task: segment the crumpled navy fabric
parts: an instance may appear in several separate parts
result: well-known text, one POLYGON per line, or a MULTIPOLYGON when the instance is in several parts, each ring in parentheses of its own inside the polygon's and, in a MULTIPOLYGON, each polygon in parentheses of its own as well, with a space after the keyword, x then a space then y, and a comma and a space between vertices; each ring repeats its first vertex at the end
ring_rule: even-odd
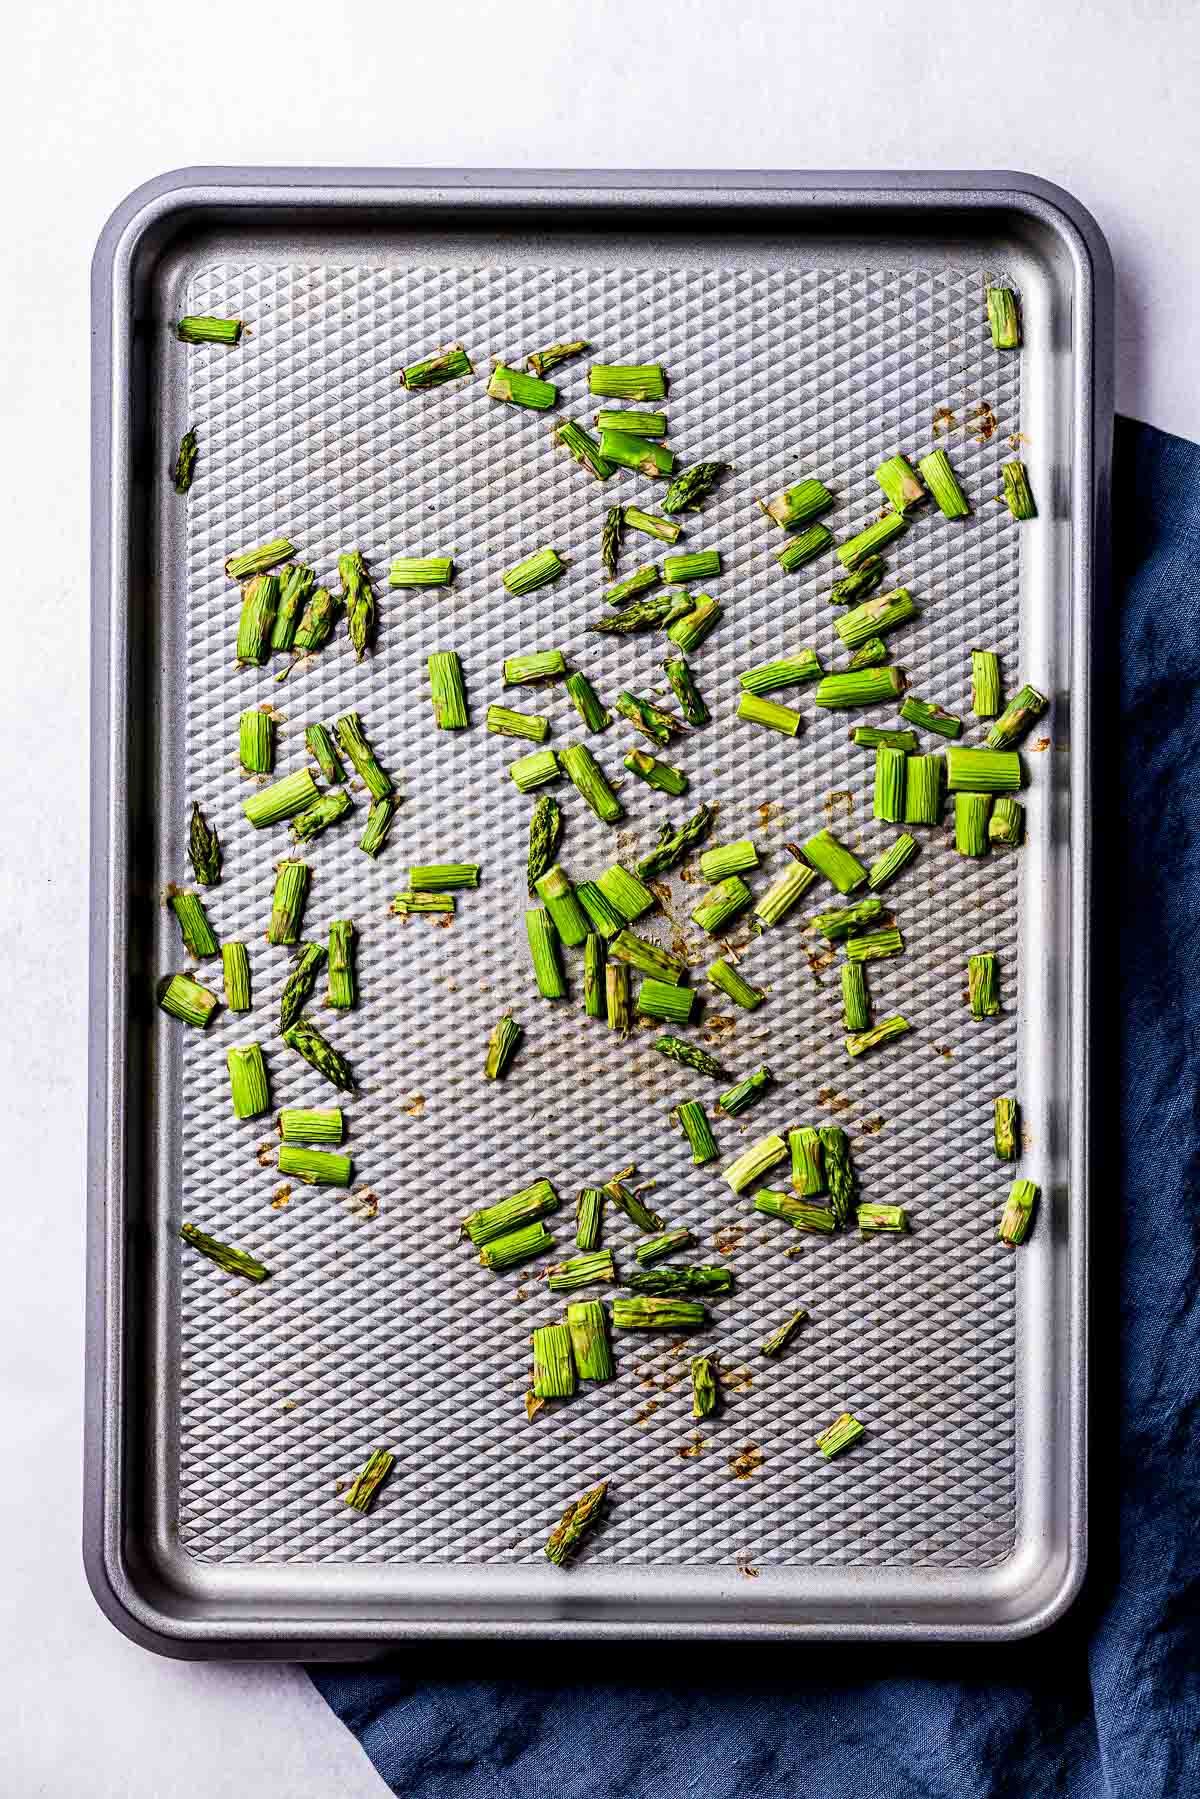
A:
POLYGON ((418 1646, 381 1664, 314 1667, 310 1676, 395 1793, 407 1799, 788 1799, 1176 1799, 1200 1793, 1200 864, 1200 447, 1128 420, 1118 420, 1114 485, 1115 577, 1111 613, 1094 621, 1102 645, 1093 721, 1097 742, 1094 1039, 1097 1135, 1093 1182, 1093 1394, 1089 1571, 1083 1594, 1064 1619, 1038 1638, 994 1647, 827 1644, 650 1646, 618 1644, 418 1646))

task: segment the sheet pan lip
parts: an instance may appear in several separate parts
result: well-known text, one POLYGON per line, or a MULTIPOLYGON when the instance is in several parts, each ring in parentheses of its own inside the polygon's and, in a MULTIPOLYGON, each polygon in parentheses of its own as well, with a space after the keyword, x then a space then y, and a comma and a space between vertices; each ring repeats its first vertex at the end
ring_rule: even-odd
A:
POLYGON ((1107 548, 1097 527, 1106 517, 1112 407, 1113 270, 1107 243, 1093 216, 1065 189, 1036 176, 1010 171, 549 170, 240 168, 197 166, 168 171, 133 190, 115 209, 100 234, 92 266, 92 638, 91 891, 86 1340, 83 1553, 88 1581, 103 1611, 132 1640, 170 1655, 350 1655, 419 1637, 710 1637, 733 1640, 781 1637, 1012 1641, 1045 1629, 1067 1610, 1081 1589, 1086 1565, 1087 1418, 1088 1042, 1091 745, 1087 700, 1072 706, 1072 939, 1071 1010, 1080 1103, 1073 1109, 1070 1158, 1072 1219, 1068 1282, 1071 1298, 1067 1554, 1056 1586, 1024 1615, 990 1623, 728 1621, 646 1626, 597 1620, 405 1620, 344 1621, 302 1617, 190 1619, 153 1600, 124 1550, 126 1511, 120 1425, 125 1376, 124 1145, 113 1121, 123 1114, 126 1032, 123 1008, 113 1004, 112 969, 124 966, 127 932, 120 872, 125 868, 124 744, 113 723, 124 715, 127 637, 120 576, 128 551, 128 506, 114 455, 128 430, 124 401, 128 346, 117 326, 128 314, 135 257, 148 235, 208 205, 246 207, 305 202, 341 210, 391 200, 547 201, 625 206, 716 202, 862 210, 940 205, 971 210, 984 203, 1023 213, 1055 231, 1072 258, 1081 299, 1075 380, 1080 435, 1071 452, 1077 491, 1089 499, 1075 507, 1071 556, 1077 575, 1071 620, 1076 643, 1089 643, 1093 597, 1102 605, 1108 582, 1107 548))

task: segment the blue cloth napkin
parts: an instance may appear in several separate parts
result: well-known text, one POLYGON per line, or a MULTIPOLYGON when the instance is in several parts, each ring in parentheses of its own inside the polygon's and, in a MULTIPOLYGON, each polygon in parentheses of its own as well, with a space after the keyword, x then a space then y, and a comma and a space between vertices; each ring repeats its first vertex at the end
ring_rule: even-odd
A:
POLYGON ((1043 1799, 1179 1799, 1200 1789, 1200 1093, 1200 447, 1121 419, 1116 436, 1114 617, 1095 620, 1110 657, 1101 667, 1094 721, 1101 757, 1096 813, 1095 1114, 1099 1122, 1093 1205, 1095 1268, 1090 1570, 1083 1596, 1065 1619, 1039 1638, 1000 1647, 879 1645, 505 1646, 416 1647, 380 1665, 314 1667, 310 1676, 396 1794, 416 1799, 769 1799, 1043 1799))

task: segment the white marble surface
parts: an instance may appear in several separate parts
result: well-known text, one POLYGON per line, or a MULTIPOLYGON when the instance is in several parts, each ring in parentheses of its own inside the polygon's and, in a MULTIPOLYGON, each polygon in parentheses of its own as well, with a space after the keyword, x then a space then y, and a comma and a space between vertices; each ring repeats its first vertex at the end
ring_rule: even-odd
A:
POLYGON ((765 167, 1010 167, 1035 171, 1074 190, 1107 231, 1118 269, 1118 405, 1181 434, 1200 435, 1200 247, 1191 195, 1200 149, 1200 9, 1181 0, 1009 0, 1005 7, 882 8, 868 0, 808 12, 792 0, 764 0, 747 10, 704 0, 571 7, 569 0, 443 1, 433 15, 405 5, 249 4, 214 9, 219 25, 197 26, 197 8, 121 0, 93 11, 52 0, 5 37, 9 79, 0 119, 6 225, 0 495, 5 566, 0 692, 6 766, 0 820, 0 1040, 7 1114, 3 1237, 9 1274, 0 1308, 0 1430, 9 1454, 0 1493, 0 1688, 5 1792, 55 1799, 86 1789, 91 1799, 358 1799, 382 1793, 382 1783, 297 1669, 167 1663, 130 1646, 101 1618, 85 1588, 78 1554, 86 924, 88 258, 111 206, 147 176, 188 162, 765 167))

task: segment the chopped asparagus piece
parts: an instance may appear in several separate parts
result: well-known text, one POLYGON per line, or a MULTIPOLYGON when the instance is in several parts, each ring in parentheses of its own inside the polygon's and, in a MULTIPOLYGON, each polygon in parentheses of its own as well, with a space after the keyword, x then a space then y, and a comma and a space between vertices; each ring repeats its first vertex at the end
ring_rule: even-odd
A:
POLYGON ((394 1456, 385 1450, 376 1449, 371 1454, 364 1468, 357 1476, 345 1496, 345 1503, 357 1511, 364 1514, 370 1509, 380 1486, 394 1463, 394 1456))
POLYGON ((170 896, 169 903, 179 926, 184 948, 199 960, 219 955, 219 945, 207 916, 203 903, 198 896, 190 893, 178 893, 170 896))
POLYGON ((599 1246, 605 1198, 603 1189, 587 1186, 579 1191, 576 1202, 576 1247, 582 1251, 595 1251, 599 1246))
POLYGON ((714 1058, 705 1051, 672 1035, 665 1035, 655 1040, 653 1047, 656 1051, 679 1064, 714 1079, 728 1079, 728 1071, 714 1058))
POLYGON ((870 554, 859 560, 853 571, 834 583, 829 596, 830 604, 847 605, 866 598, 881 585, 886 569, 885 561, 877 555, 870 554))
POLYGON ((622 929, 608 945, 607 954, 610 961, 629 965, 644 976, 678 986, 684 981, 686 970, 682 961, 661 946, 642 937, 628 929, 622 929))
POLYGON ((909 590, 902 587, 874 597, 844 613, 836 620, 835 629, 844 646, 852 651, 873 637, 884 634, 919 615, 909 590))
POLYGON ((543 744, 550 733, 550 721, 542 716, 526 714, 493 704, 488 707, 485 720, 486 729, 493 734, 500 734, 543 744))
POLYGON ((589 933, 589 920, 577 899, 571 883, 561 865, 555 864, 535 881, 536 892, 550 915, 561 941, 565 946, 574 947, 583 943, 589 933))
POLYGON ((884 853, 872 864, 868 874, 868 887, 873 891, 877 891, 890 883, 916 853, 918 843, 907 833, 902 833, 884 853))
POLYGON ((234 1116, 240 1120, 252 1119, 269 1111, 270 1105, 266 1065, 260 1044, 255 1043, 241 1047, 231 1047, 226 1053, 234 1116))
POLYGON ((968 962, 968 988, 971 1017, 976 1020, 999 1015, 1001 1008, 998 987, 997 958, 995 953, 988 952, 969 956, 968 962))
POLYGON ((826 1459, 831 1459, 856 1442, 864 1435, 864 1427, 850 1412, 844 1412, 815 1439, 816 1445, 826 1459))
POLYGON ((623 1037, 628 1035, 631 1021, 630 1002, 630 971, 628 965, 605 962, 606 1021, 609 1029, 620 1032, 623 1037))
POLYGON ((549 781, 559 778, 562 773, 557 753, 551 749, 543 749, 516 759, 508 765, 508 775, 521 792, 526 792, 549 781))
POLYGON ((624 807, 590 749, 581 743, 567 746, 558 753, 562 770, 601 821, 611 826, 624 816, 624 807))
POLYGON ((1020 328, 1015 294, 1010 288, 989 286, 986 290, 986 303, 988 320, 993 347, 1003 350, 1017 349, 1020 345, 1020 328))
POLYGON ((493 1272, 502 1272, 540 1255, 554 1246, 554 1239, 541 1219, 490 1241, 480 1249, 479 1262, 493 1272))
POLYGON ((944 756, 939 753, 925 756, 912 755, 907 759, 904 824, 936 825, 941 822, 943 800, 944 756))
POLYGON ((1008 795, 999 793, 994 800, 988 824, 989 843, 1013 847, 1020 846, 1024 832, 1024 807, 1008 795))
POLYGON ((998 1159, 1011 1162, 1018 1159, 1018 1137, 1019 1115, 1018 1102, 1013 1098, 997 1097, 994 1101, 994 1149, 998 1159))
POLYGON ((881 746, 876 751, 875 779, 873 801, 873 816, 877 821, 899 823, 904 819, 907 758, 904 752, 881 746))
POLYGON ((465 1216, 461 1223, 461 1231, 477 1248, 538 1220, 558 1209, 560 1202, 553 1183, 542 1177, 530 1186, 465 1216))
POLYGON ((480 883, 481 864, 454 864, 412 865, 410 869, 410 888, 415 892, 444 892, 465 889, 477 889, 480 883))
POLYGON ((225 1272, 241 1275, 256 1283, 260 1283, 269 1277, 269 1269, 246 1252, 223 1243, 200 1230, 192 1224, 186 1222, 181 1225, 180 1237, 188 1246, 197 1250, 225 1272))
POLYGON ((934 702, 925 701, 910 695, 906 697, 900 708, 900 716, 922 729, 929 730, 947 739, 957 739, 962 733, 962 720, 934 702))
POLYGON ((802 726, 802 715, 797 711, 760 696, 753 692, 743 692, 739 699, 736 716, 741 720, 759 725, 791 737, 797 736, 802 726))
POLYGON ((1019 521, 1029 520, 1037 516, 1037 510, 1028 480, 1026 466, 1018 458, 1001 465, 1001 476, 1003 481, 1004 497, 1013 518, 1019 521))
POLYGON ((755 502, 771 522, 786 531, 790 531, 820 515, 834 504, 834 496, 822 482, 815 478, 808 478, 789 488, 767 503, 759 499, 755 502))
POLYGON ((919 460, 919 471, 943 516, 949 519, 963 518, 969 515, 971 509, 944 450, 937 448, 919 460))
POLYGON ((251 981, 249 960, 246 945, 240 941, 223 944, 221 949, 226 1003, 231 1012, 241 1013, 251 1010, 251 981))
POLYGON ((718 1397, 717 1372, 718 1362, 714 1354, 705 1355, 691 1359, 690 1368, 692 1391, 692 1417, 697 1420, 710 1416, 717 1409, 718 1397))
POLYGON ((385 798, 393 793, 394 785, 391 778, 378 762, 363 730, 360 715, 356 712, 350 712, 337 719, 334 728, 341 749, 365 784, 373 799, 385 798))
POLYGON ((821 677, 823 671, 816 651, 810 648, 802 648, 794 657, 775 660, 742 673, 739 677, 740 688, 754 695, 760 695, 788 686, 805 683, 821 677))
POLYGON ((666 658, 662 666, 674 694, 680 705, 687 723, 693 726, 701 726, 709 721, 710 714, 697 688, 688 663, 682 655, 666 658))
POLYGON ((718 1107, 726 1116, 735 1117, 760 1098, 773 1081, 770 1069, 764 1064, 752 1074, 736 1084, 719 1097, 718 1107))
POLYGON ((599 444, 576 420, 564 420, 554 432, 554 437, 581 467, 587 468, 598 480, 605 481, 615 473, 615 465, 603 456, 599 444))
POLYGON ((284 859, 277 866, 271 916, 266 939, 271 945, 287 945, 299 942, 301 923, 311 877, 311 870, 308 864, 294 859, 284 859))
POLYGON ((708 594, 696 594, 691 609, 668 625, 666 635, 677 648, 686 654, 694 652, 718 624, 723 614, 723 607, 708 594))
POLYGON ((180 973, 162 978, 157 990, 157 1003, 162 1010, 185 1023, 202 1029, 206 1027, 219 1005, 218 997, 189 975, 180 973))
POLYGON ((732 1290, 734 1282, 733 1270, 726 1266, 702 1265, 682 1267, 665 1267, 635 1271, 628 1276, 623 1284, 636 1292, 666 1297, 685 1294, 723 1294, 732 1290))
POLYGON ((787 572, 791 572, 803 566, 833 546, 835 538, 824 524, 816 523, 786 540, 774 554, 781 568, 787 572))
POLYGON ((991 728, 986 739, 986 747, 991 750, 1008 750, 1020 740, 1047 708, 1049 699, 1029 684, 1023 686, 1009 703, 1000 717, 991 728))
POLYGON ((566 677, 565 688, 586 728, 593 733, 603 731, 612 721, 611 713, 604 707, 589 678, 581 671, 576 670, 566 677))
POLYGON ((774 926, 789 912, 816 878, 817 870, 804 862, 794 861, 759 898, 754 909, 753 918, 758 931, 774 926))
POLYGON ((551 796, 542 795, 538 798, 530 818, 527 869, 528 890, 532 895, 537 880, 551 864, 562 834, 562 817, 557 801, 551 796))
POLYGON ((606 514, 601 536, 601 563, 609 580, 615 580, 619 561, 620 547, 623 535, 627 509, 618 505, 609 508, 606 514))
POLYGON ((429 655, 427 664, 433 710, 437 726, 442 729, 459 729, 468 727, 470 722, 465 693, 461 660, 456 652, 437 651, 429 655))
POLYGON ((669 487, 663 501, 663 511, 669 514, 687 511, 702 511, 704 499, 708 498, 720 477, 731 465, 718 461, 704 461, 691 466, 676 477, 669 487))
POLYGON ((598 885, 590 881, 578 885, 575 890, 575 896, 587 916, 593 932, 598 934, 602 942, 607 942, 619 934, 625 922, 624 917, 614 909, 598 885))
POLYGON ((839 842, 828 829, 822 829, 803 844, 803 850, 810 863, 821 873, 844 895, 866 882, 867 870, 854 854, 839 842))
POLYGON ((881 665, 889 661, 890 649, 881 637, 870 637, 852 655, 847 666, 852 671, 881 665))
POLYGON ((294 547, 287 538, 279 538, 257 548, 232 555, 225 561, 225 574, 230 580, 241 581, 263 574, 284 563, 294 554, 294 547))
POLYGON ((860 1203, 857 1209, 857 1221, 861 1235, 886 1233, 891 1234, 902 1234, 907 1232, 908 1222, 906 1210, 900 1205, 874 1203, 866 1204, 860 1203))
POLYGON ((611 906, 630 924, 656 905, 655 895, 620 863, 614 863, 598 877, 597 885, 611 906))
POLYGON ((601 432, 614 430, 641 437, 661 439, 667 436, 668 424, 667 415, 662 412, 631 409, 612 408, 599 410, 594 416, 594 423, 601 432))
POLYGON ((635 507, 627 506, 623 509, 623 518, 625 526, 672 545, 677 542, 682 533, 682 527, 670 520, 643 511, 635 507))
POLYGON ((694 1329, 704 1328, 708 1321, 707 1309, 702 1301, 680 1298, 653 1296, 614 1301, 612 1307, 612 1323, 614 1328, 640 1331, 694 1329))
POLYGON ((699 861, 700 871, 705 880, 716 882, 728 876, 745 872, 758 866, 759 860, 757 849, 752 840, 744 839, 729 844, 715 847, 702 852, 699 861))
POLYGON ((750 903, 752 896, 749 888, 739 875, 734 874, 727 877, 710 890, 690 913, 691 920, 701 929, 710 934, 720 932, 732 917, 750 903))
POLYGON ((605 1017, 604 1000, 604 982, 605 960, 604 941, 600 934, 593 932, 588 935, 584 947, 584 967, 583 994, 585 1015, 594 1018, 605 1017))
POLYGON ((698 810, 678 831, 674 831, 668 820, 659 826, 657 847, 636 864, 636 874, 643 879, 658 876, 706 836, 715 817, 715 808, 703 803, 698 810))
POLYGON ((918 741, 915 733, 907 730, 880 730, 873 727, 859 726, 850 734, 855 746, 867 748, 887 747, 902 750, 909 754, 916 753, 918 746, 918 741))
POLYGON ((623 760, 625 768, 653 788, 676 797, 685 792, 688 786, 688 778, 681 770, 662 762, 647 752, 635 750, 628 753, 623 760))
POLYGON ((866 929, 883 915, 884 905, 878 898, 868 897, 848 907, 833 908, 813 916, 810 921, 811 926, 830 943, 838 942, 866 929))
POLYGON ((875 476, 894 512, 903 517, 914 507, 924 503, 928 496, 921 482, 905 456, 896 453, 876 468, 875 476))
POLYGON ((1026 1179, 1019 1179, 1013 1183, 997 1232, 997 1240, 1009 1246, 1018 1246, 1024 1242, 1028 1234, 1039 1193, 1039 1189, 1035 1183, 1026 1179))
POLYGON ((905 689, 905 677, 900 669, 889 666, 862 669, 827 675, 820 681, 814 694, 815 704, 826 709, 844 709, 875 703, 894 700, 905 689))
POLYGON ((538 908, 526 910, 525 917, 527 936, 535 977, 540 995, 549 1000, 561 999, 566 996, 566 985, 560 959, 557 934, 549 914, 538 908))
POLYGON ((355 1085, 350 1067, 346 1060, 315 1026, 301 1017, 283 1036, 284 1042, 299 1054, 319 1073, 333 1085, 344 1091, 353 1091, 355 1085))
POLYGON ((601 431, 600 452, 603 459, 618 466, 630 469, 647 478, 665 478, 673 472, 675 461, 674 453, 665 444, 617 430, 608 429, 601 431))
POLYGON ((597 397, 643 402, 664 399, 667 392, 667 376, 663 365, 613 365, 593 364, 589 370, 589 390, 597 397))
POLYGON ((907 530, 907 519, 897 512, 890 512, 839 546, 835 553, 845 569, 851 573, 858 572, 869 560, 873 561, 882 547, 907 530))
POLYGON ((607 1316, 602 1302, 593 1300, 571 1303, 566 1308, 566 1321, 578 1375, 583 1380, 607 1381, 614 1378, 615 1370, 607 1328, 607 1316))
POLYGON ((850 963, 860 963, 873 960, 888 959, 903 953, 904 945, 901 933, 895 925, 850 938, 845 946, 850 963))
MULTIPOLYGON (((677 617, 677 600, 674 592, 665 592, 635 601, 616 613, 605 614, 589 622, 585 629, 593 633, 626 636, 661 628, 677 617)), ((691 599, 690 594, 687 598, 690 609, 691 599)))
POLYGON ((988 852, 988 820, 991 804, 991 796, 985 793, 962 792, 955 794, 955 848, 959 854, 978 858, 988 852))
POLYGON ((826 1183, 823 1166, 823 1154, 818 1130, 814 1127, 800 1127, 789 1130, 787 1139, 790 1155, 791 1185, 798 1196, 805 1198, 816 1196, 825 1191, 826 1183))
POLYGON ((734 1193, 739 1193, 760 1179, 780 1161, 787 1157, 788 1145, 780 1135, 772 1133, 749 1146, 723 1172, 723 1177, 734 1193))
MULTIPOLYGON (((678 1104, 674 1114, 678 1127, 691 1146, 693 1166, 702 1166, 715 1159, 719 1153, 703 1103, 695 1100, 687 1100, 678 1104)), ((639 1249, 639 1261, 646 1261, 639 1249)))
POLYGON ((695 1240, 692 1232, 685 1227, 664 1232, 637 1245, 635 1255, 639 1266, 645 1267, 657 1262, 674 1252, 691 1246, 695 1240))
POLYGON ((296 1178, 306 1185, 349 1188, 353 1177, 353 1164, 351 1155, 313 1149, 295 1144, 281 1143, 277 1153, 277 1169, 280 1174, 296 1178))
POLYGON ((267 662, 270 654, 271 638, 277 610, 280 588, 279 577, 272 575, 258 575, 249 580, 244 590, 235 651, 236 660, 241 664, 261 665, 267 662))
POLYGON ((575 1550, 594 1522, 603 1504, 608 1484, 605 1480, 568 1504, 559 1523, 551 1533, 545 1546, 546 1556, 560 1567, 575 1550))
POLYGON ((819 1127, 819 1134, 823 1151, 825 1172, 829 1195, 829 1207, 838 1226, 845 1225, 855 1201, 855 1178, 849 1150, 849 1141, 845 1130, 837 1126, 819 1127))
POLYGON ((301 1016, 305 1006, 314 989, 318 974, 327 957, 325 947, 318 943, 304 944, 301 954, 293 964, 281 994, 279 1031, 283 1035, 301 1016))
POLYGON ((343 1010, 352 1008, 357 1002, 357 987, 355 961, 355 930, 352 920, 340 919, 331 922, 329 933, 328 968, 328 1003, 333 1008, 343 1010))
POLYGON ((728 960, 722 958, 712 963, 706 971, 708 980, 736 1004, 747 1010, 754 1010, 765 1000, 765 993, 750 985, 728 960))
POLYGON ((498 363, 493 369, 486 388, 488 397, 534 410, 548 410, 554 406, 558 398, 558 386, 525 372, 498 363))
POLYGON ((1018 791, 1022 783, 1023 775, 1019 754, 1012 751, 1000 751, 955 745, 947 748, 945 769, 947 790, 951 792, 969 792, 988 794, 1018 791))
POLYGON ((526 367, 541 380, 555 367, 564 362, 577 356, 591 347, 587 340, 574 340, 556 343, 543 349, 529 354, 525 357, 526 367))
POLYGON ((592 1253, 578 1256, 552 1266, 548 1274, 548 1288, 555 1292, 569 1292, 590 1285, 616 1281, 616 1271, 611 1250, 599 1250, 592 1253))
POLYGON ((450 557, 397 557, 392 558, 389 568, 388 585, 395 588, 450 587, 454 578, 454 560, 450 557))
POLYGON ((684 585, 693 580, 717 576, 721 573, 722 563, 721 553, 715 549, 674 555, 665 557, 662 564, 663 577, 668 583, 684 585))
POLYGON ((331 736, 324 724, 314 723, 305 728, 305 745, 317 762, 324 779, 331 784, 339 784, 346 780, 345 770, 331 736))
POLYGON ((640 984, 636 1004, 637 1016, 677 1024, 689 1023, 696 995, 694 991, 682 986, 648 977, 640 984))
POLYGON ((356 549, 338 556, 338 565, 342 588, 342 597, 346 606, 348 635, 360 663, 374 638, 376 618, 376 603, 369 576, 360 550, 356 549))
POLYGON ((802 1324, 807 1321, 809 1315, 807 1309, 799 1307, 772 1336, 760 1345, 760 1351, 763 1355, 773 1359, 781 1355, 802 1324))
POLYGON ((781 1190, 762 1189, 755 1195, 754 1210, 788 1223, 798 1230, 822 1234, 833 1234, 837 1227, 832 1211, 823 1205, 818 1205, 781 1190))
POLYGON ((179 319, 176 325, 176 336, 179 341, 188 344, 214 344, 232 348, 240 342, 244 323, 237 319, 223 319, 210 316, 188 315, 179 319))
POLYGON ((302 565, 288 565, 282 570, 280 599, 273 626, 270 646, 272 651, 287 651, 293 648, 302 610, 309 602, 315 589, 315 576, 311 569, 302 565))
POLYGON ((853 1058, 884 1045, 902 1036, 913 1028, 902 1015, 897 1014, 868 1030, 848 1035, 844 1040, 847 1054, 853 1058))
POLYGON ((440 350, 429 357, 402 368, 399 377, 402 385, 410 391, 437 386, 474 372, 472 363, 463 346, 459 344, 440 350))
POLYGON ((627 1177, 634 1174, 635 1168, 631 1165, 621 1170, 604 1184, 604 1193, 637 1227, 648 1234, 660 1233, 664 1227, 663 1219, 647 1207, 638 1194, 626 1184, 627 1177))
POLYGON ((425 893, 406 891, 396 893, 389 907, 390 911, 399 916, 406 917, 411 915, 434 914, 452 915, 457 911, 453 894, 425 893))
POLYGON ((555 548, 544 546, 504 573, 501 578, 506 590, 514 596, 521 597, 561 577, 565 571, 566 565, 555 548))
POLYGON ((220 841, 217 832, 209 826, 198 802, 193 802, 189 832, 188 853, 198 885, 214 886, 219 880, 221 861, 220 841))
POLYGON ((315 589, 305 608, 295 632, 292 648, 298 654, 309 654, 319 650, 330 640, 336 620, 338 604, 327 588, 320 587, 315 589))
POLYGON ((994 719, 1002 711, 1002 691, 999 658, 995 652, 979 649, 971 649, 972 680, 972 709, 976 717, 982 719, 994 719))
POLYGON ((661 584, 662 578, 661 570, 654 564, 647 564, 640 567, 625 579, 607 591, 603 597, 610 606, 619 607, 634 599, 639 595, 661 584))
POLYGON ((339 1108, 317 1109, 285 1108, 277 1116, 277 1131, 283 1143, 318 1144, 340 1144, 344 1139, 344 1116, 339 1108))
POLYGON ((566 674, 566 662, 561 650, 554 649, 547 651, 530 653, 505 659, 503 666, 503 680, 505 685, 527 685, 555 679, 566 674))
POLYGON ((354 809, 349 793, 345 789, 321 794, 314 804, 295 816, 291 826, 293 838, 298 842, 311 840, 354 809))

